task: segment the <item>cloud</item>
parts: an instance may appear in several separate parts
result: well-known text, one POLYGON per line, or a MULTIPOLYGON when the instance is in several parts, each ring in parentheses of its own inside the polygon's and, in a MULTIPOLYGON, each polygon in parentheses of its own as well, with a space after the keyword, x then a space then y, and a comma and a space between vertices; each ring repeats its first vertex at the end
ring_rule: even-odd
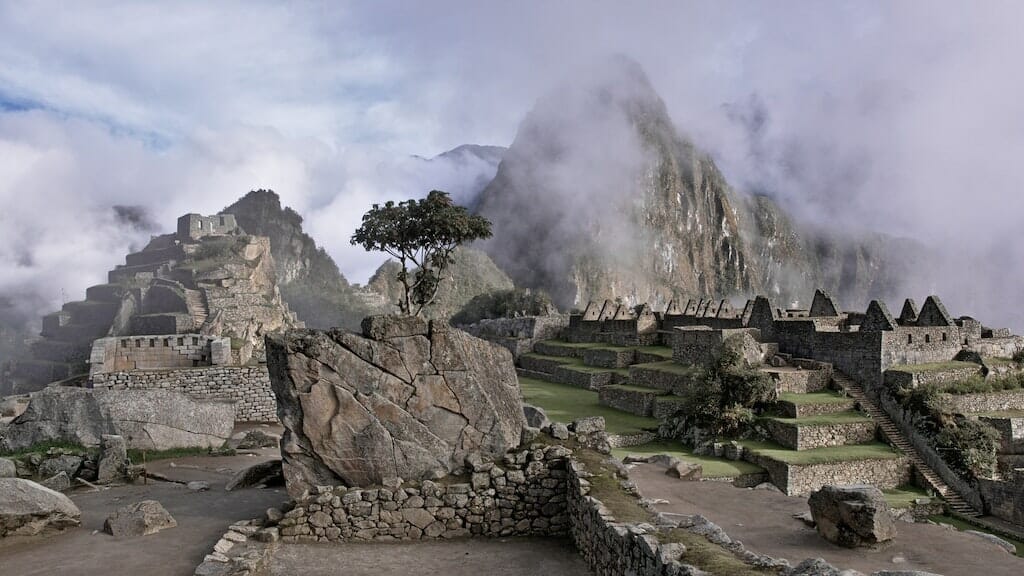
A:
POLYGON ((1024 325, 1009 285, 1020 284, 1020 158, 1024 152, 1024 73, 1012 61, 1024 46, 1015 26, 1024 14, 1024 5, 1003 1, 730 2, 459 2, 381 2, 56 3, 5 3, 0 9, 0 294, 37 293, 53 308, 63 287, 72 300, 150 234, 117 221, 113 206, 140 206, 165 231, 184 211, 215 212, 252 188, 271 187, 304 216, 310 230, 353 281, 364 281, 378 260, 347 245, 361 213, 374 201, 412 197, 434 187, 458 187, 484 172, 427 168, 409 155, 429 156, 464 143, 507 144, 539 95, 572 77, 595 57, 622 52, 641 62, 680 128, 716 157, 729 181, 742 190, 768 191, 799 217, 826 227, 878 231, 915 238, 948 256, 941 270, 908 270, 920 286, 934 286, 954 313, 974 313, 990 323, 1024 325))

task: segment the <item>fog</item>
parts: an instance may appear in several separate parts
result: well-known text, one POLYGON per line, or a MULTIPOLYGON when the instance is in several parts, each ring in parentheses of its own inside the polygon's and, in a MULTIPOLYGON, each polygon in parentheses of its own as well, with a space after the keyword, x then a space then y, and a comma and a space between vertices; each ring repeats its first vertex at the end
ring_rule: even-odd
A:
POLYGON ((953 315, 972 314, 988 323, 1024 329, 1024 314, 1015 307, 1024 265, 1018 222, 1024 203, 1018 191, 1024 175, 1024 74, 1017 62, 1024 43, 1017 30, 1024 8, 1016 2, 642 2, 536 2, 220 3, 179 5, 169 12, 154 5, 17 3, 0 6, 0 293, 28 318, 77 298, 154 233, 172 230, 175 217, 186 212, 214 213, 253 188, 272 188, 306 219, 307 230, 336 260, 349 280, 363 283, 384 258, 350 246, 347 239, 370 204, 448 188, 467 201, 492 164, 420 161, 464 143, 508 145, 536 100, 606 54, 625 53, 643 66, 681 132, 711 154, 736 190, 769 194, 800 220, 847 233, 880 232, 916 239, 940 253, 939 264, 907 270, 907 294, 921 301, 928 292, 940 293, 953 315))

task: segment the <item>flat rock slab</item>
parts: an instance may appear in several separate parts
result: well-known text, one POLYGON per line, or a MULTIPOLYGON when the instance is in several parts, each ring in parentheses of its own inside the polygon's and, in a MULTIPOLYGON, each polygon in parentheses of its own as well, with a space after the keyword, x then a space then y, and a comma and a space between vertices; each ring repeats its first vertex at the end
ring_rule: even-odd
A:
POLYGON ((808 504, 818 532, 827 540, 841 546, 850 547, 870 546, 893 539, 896 535, 896 524, 892 513, 880 489, 870 485, 827 485, 809 495, 808 504))
POLYGON ((160 503, 154 500, 145 500, 140 502, 120 508, 107 519, 104 524, 104 531, 114 536, 122 537, 127 536, 143 536, 157 533, 165 529, 176 527, 177 522, 160 503))
POLYGON ((15 536, 30 536, 55 533, 80 524, 81 513, 78 507, 66 496, 29 480, 14 478, 1 478, 0 483, 0 537, 15 536))

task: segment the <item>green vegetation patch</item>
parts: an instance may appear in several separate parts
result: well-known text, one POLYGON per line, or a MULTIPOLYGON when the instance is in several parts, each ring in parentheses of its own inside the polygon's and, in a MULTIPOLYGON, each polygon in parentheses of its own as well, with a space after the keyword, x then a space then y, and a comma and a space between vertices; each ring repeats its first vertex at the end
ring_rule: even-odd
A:
POLYGON ((663 390, 625 384, 611 385, 606 387, 624 391, 642 393, 648 393, 660 396, 666 395, 669 393, 663 390))
POLYGON ((889 370, 910 373, 921 373, 940 372, 964 369, 975 369, 980 370, 981 366, 975 363, 959 361, 950 361, 946 362, 906 365, 898 365, 890 367, 889 370))
POLYGON ((68 452, 83 453, 87 452, 87 448, 81 445, 73 443, 58 441, 44 441, 19 450, 5 451, 0 450, 0 457, 18 457, 35 453, 46 454, 50 449, 61 450, 68 452))
POLYGON ((696 377, 703 375, 704 371, 696 367, 679 364, 673 361, 667 361, 650 363, 636 364, 632 366, 638 369, 659 371, 679 375, 696 377))
POLYGON ((587 374, 614 373, 628 377, 629 373, 628 369, 624 368, 610 368, 598 367, 580 364, 571 363, 569 364, 562 364, 560 367, 565 369, 587 374))
POLYGON ((633 434, 658 428, 659 422, 653 418, 637 416, 608 407, 600 405, 597 392, 566 385, 543 381, 530 378, 520 377, 519 381, 524 402, 543 408, 551 420, 566 423, 585 417, 598 416, 604 417, 608 434, 633 434))
POLYGON ((672 359, 673 352, 670 347, 660 346, 641 346, 636 348, 636 352, 646 354, 660 356, 668 359, 672 359))
POLYGON ((1003 411, 997 411, 980 413, 976 415, 992 418, 1024 418, 1024 410, 1005 410, 1003 411))
POLYGON ((658 540, 662 543, 680 543, 686 546, 686 551, 683 561, 711 574, 718 574, 734 576, 762 576, 766 574, 776 574, 778 569, 756 568, 745 563, 728 550, 707 540, 704 536, 679 528, 675 528, 659 536, 658 540))
POLYGON ((820 392, 800 393, 794 393, 788 392, 779 394, 779 400, 800 406, 811 405, 853 403, 852 399, 834 391, 818 391, 820 392))
POLYGON ((992 534, 1009 542, 1015 546, 1017 556, 1024 557, 1024 541, 1018 540, 992 531, 983 527, 978 526, 959 518, 946 515, 932 515, 928 519, 937 523, 949 525, 954 527, 961 531, 965 531, 972 530, 992 534))
POLYGON ((606 457, 590 450, 577 450, 575 454, 588 472, 594 476, 586 479, 591 485, 590 496, 600 500, 612 514, 616 521, 630 523, 652 522, 654 515, 642 507, 637 497, 630 494, 621 486, 615 467, 606 457))
POLYGON ((578 358, 563 356, 553 356, 540 354, 531 352, 531 353, 522 354, 521 357, 526 357, 539 360, 555 362, 561 364, 582 365, 582 360, 578 358))
POLYGON ((707 478, 734 478, 741 475, 763 473, 764 469, 754 464, 743 461, 734 461, 722 458, 694 454, 691 449, 679 443, 663 441, 656 441, 642 445, 613 449, 612 454, 621 460, 628 454, 643 455, 667 454, 680 460, 700 464, 702 468, 702 477, 707 478))
POLYGON ((544 345, 555 346, 567 348, 581 349, 596 348, 606 347, 607 345, 600 343, 574 343, 557 340, 547 340, 542 342, 544 345))
POLYGON ((886 501, 892 508, 908 508, 912 506, 915 499, 922 498, 931 498, 926 491, 916 486, 905 485, 894 489, 890 489, 882 490, 886 501))
POLYGON ((741 440, 739 443, 755 454, 793 465, 805 465, 824 464, 851 461, 895 459, 901 456, 888 445, 876 442, 866 444, 825 447, 799 451, 785 448, 775 443, 764 441, 741 440))
POLYGON ((848 411, 814 415, 797 418, 789 418, 773 417, 767 418, 785 424, 798 426, 818 426, 838 424, 872 422, 871 417, 856 411, 850 410, 848 411))

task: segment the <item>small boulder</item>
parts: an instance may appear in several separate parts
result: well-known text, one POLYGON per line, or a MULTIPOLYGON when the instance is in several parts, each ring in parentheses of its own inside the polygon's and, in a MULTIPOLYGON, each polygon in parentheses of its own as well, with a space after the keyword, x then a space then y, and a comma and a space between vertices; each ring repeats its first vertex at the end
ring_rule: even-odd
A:
POLYGON ((535 428, 543 428, 551 423, 544 409, 528 404, 523 404, 523 411, 528 426, 535 428))
POLYGON ((104 484, 125 479, 128 464, 127 445, 123 437, 118 435, 102 435, 101 440, 101 454, 98 467, 97 478, 97 483, 104 484))
POLYGON ((40 482, 41 485, 58 492, 63 492, 71 488, 71 481, 66 472, 62 471, 47 479, 40 482))
POLYGON ((701 464, 684 461, 680 461, 674 465, 667 468, 665 474, 671 477, 677 478, 681 480, 696 481, 702 479, 702 466, 701 464))
POLYGON ((159 502, 152 500, 146 500, 120 508, 105 520, 104 531, 115 536, 141 536, 153 534, 165 529, 177 526, 176 521, 159 502))
POLYGON ((83 458, 79 456, 63 454, 58 456, 49 457, 41 462, 37 470, 39 477, 49 478, 63 472, 70 478, 75 476, 81 467, 83 462, 83 458))
POLYGON ((228 491, 260 485, 280 485, 284 483, 282 467, 282 460, 276 459, 252 465, 239 471, 229 480, 224 489, 228 491))
POLYGON ((67 496, 26 479, 14 478, 2 478, 0 482, 0 537, 13 536, 26 536, 55 533, 71 527, 80 525, 81 512, 67 496))
POLYGON ((556 422, 550 425, 549 434, 554 438, 560 440, 565 440, 569 438, 569 432, 568 428, 565 424, 556 422))
POLYGON ((893 539, 896 535, 896 525, 890 509, 879 489, 870 485, 845 485, 841 486, 827 485, 810 495, 808 502, 817 530, 826 540, 845 547, 869 546, 893 539))
POLYGON ((0 478, 13 478, 17 477, 17 468, 14 461, 4 458, 0 458, 0 478))
POLYGON ((204 481, 191 481, 186 484, 186 487, 190 490, 195 492, 209 491, 210 487, 209 483, 204 481))
POLYGON ((238 443, 237 448, 242 449, 275 448, 279 446, 280 437, 276 435, 267 433, 258 429, 253 429, 244 434, 238 443))

